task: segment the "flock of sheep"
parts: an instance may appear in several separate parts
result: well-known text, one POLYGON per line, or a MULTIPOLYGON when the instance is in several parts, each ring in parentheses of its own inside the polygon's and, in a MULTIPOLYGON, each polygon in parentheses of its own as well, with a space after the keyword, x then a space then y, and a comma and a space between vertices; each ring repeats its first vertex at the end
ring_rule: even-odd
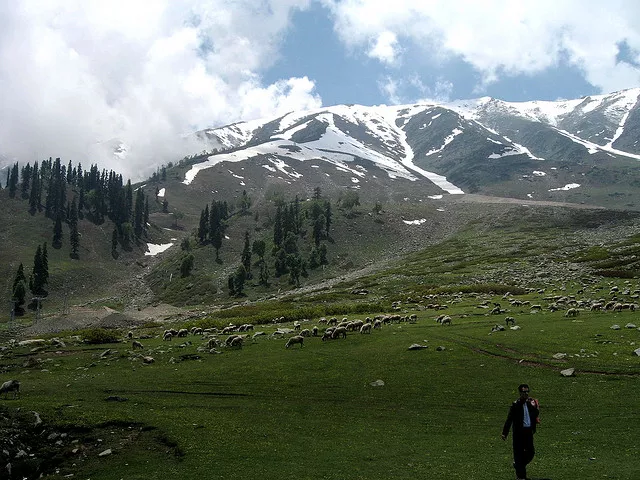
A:
MULTIPOLYGON (((265 331, 255 331, 253 324, 234 325, 230 324, 222 328, 204 328, 197 327, 176 329, 170 328, 163 331, 161 337, 164 342, 171 342, 174 338, 183 339, 197 335, 204 341, 197 348, 197 352, 221 353, 221 348, 241 349, 246 342, 253 341, 262 336, 274 339, 281 338, 286 340, 284 345, 286 350, 298 344, 303 349, 307 337, 319 337, 323 342, 346 338, 349 333, 369 334, 389 323, 415 323, 418 319, 417 313, 403 315, 397 314, 384 314, 359 320, 350 320, 345 317, 340 320, 335 317, 317 319, 317 325, 303 328, 310 320, 295 321, 285 328, 286 319, 282 317, 273 319, 272 323, 277 327, 269 336, 265 331)), ((640 296, 640 289, 632 290, 629 286, 621 291, 618 286, 611 286, 608 298, 580 299, 573 295, 559 295, 542 297, 547 306, 518 299, 509 293, 504 294, 500 302, 493 301, 493 297, 482 301, 474 308, 487 310, 483 315, 490 316, 508 314, 504 319, 506 327, 515 330, 520 329, 513 314, 539 313, 545 310, 552 312, 564 310, 564 317, 570 318, 579 316, 581 311, 597 312, 602 311, 620 312, 625 310, 634 311, 640 307, 635 302, 640 296), (505 302, 509 303, 505 308, 501 305, 505 302)), ((411 300, 412 305, 403 305, 399 302, 394 302, 392 309, 399 310, 403 307, 425 311, 449 309, 449 305, 463 301, 463 293, 443 295, 427 295, 417 301, 411 300), (431 300, 438 300, 438 303, 427 303, 431 300)), ((153 337, 148 334, 134 340, 134 331, 129 331, 125 338, 130 341, 132 358, 140 358, 143 364, 148 365, 155 361, 152 356, 134 352, 146 350, 142 341, 153 337)), ((11 392, 16 399, 20 392, 20 382, 16 380, 9 380, 0 385, 0 395, 6 399, 11 392)), ((451 326, 453 322, 452 314, 437 314, 433 319, 439 324, 451 326)), ((491 328, 491 333, 505 330, 505 326, 496 324, 491 328)), ((59 339, 52 339, 52 345, 65 346, 59 339)), ((184 347, 194 345, 189 339, 177 347, 184 347)), ((468 294, 473 298, 482 298, 482 295, 468 294)), ((462 318, 470 315, 462 313, 455 316, 462 318)), ((23 342, 33 342, 45 340, 28 340, 23 342)), ((161 351, 162 347, 156 347, 155 351, 161 351)), ((107 355, 110 349, 102 354, 107 355)))

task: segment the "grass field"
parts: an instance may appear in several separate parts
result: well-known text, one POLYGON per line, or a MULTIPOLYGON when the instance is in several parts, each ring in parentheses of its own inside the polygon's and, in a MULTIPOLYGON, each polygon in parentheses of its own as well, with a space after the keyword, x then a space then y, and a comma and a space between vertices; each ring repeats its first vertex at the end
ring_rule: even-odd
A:
MULTIPOLYGON (((639 406, 636 393, 640 372, 640 358, 632 353, 640 344, 640 330, 624 328, 628 322, 640 323, 636 312, 583 312, 576 318, 564 318, 564 311, 531 313, 526 309, 511 311, 521 329, 490 333, 491 327, 505 319, 477 307, 480 299, 466 296, 446 310, 454 319, 451 327, 437 324, 434 311, 419 310, 417 323, 391 323, 369 335, 349 334, 346 339, 323 342, 318 338, 306 338, 304 348, 284 349, 285 340, 262 337, 247 341, 241 350, 223 349, 220 355, 196 350, 205 342, 199 335, 162 343, 159 329, 137 329, 134 334, 144 344, 143 354, 153 356, 156 362, 145 367, 129 342, 92 346, 65 338, 66 348, 51 347, 33 354, 28 346, 7 349, 0 360, 2 379, 17 378, 23 383, 20 399, 0 400, 5 415, 19 408, 24 412, 38 411, 48 428, 69 433, 57 450, 65 454, 57 472, 46 478, 79 478, 96 480, 172 478, 353 479, 512 479, 511 444, 500 439, 501 429, 518 384, 526 381, 541 405, 541 423, 536 438, 537 455, 529 470, 530 477, 555 479, 640 479, 639 406), (559 371, 571 367, 576 368, 576 377, 562 377, 559 371), (421 350, 407 350, 414 343, 430 346, 421 350), (552 358, 559 351, 568 355, 563 361, 552 358), (103 358, 99 357, 108 348, 117 351, 103 358), (112 455, 97 456, 108 448, 112 455), (106 401, 109 396, 128 400, 106 401), (195 354, 200 359, 180 359, 195 354), (384 386, 371 385, 381 379, 384 386)), ((255 326, 270 335, 275 326, 255 326)), ((314 318, 302 327, 319 324, 314 318)))

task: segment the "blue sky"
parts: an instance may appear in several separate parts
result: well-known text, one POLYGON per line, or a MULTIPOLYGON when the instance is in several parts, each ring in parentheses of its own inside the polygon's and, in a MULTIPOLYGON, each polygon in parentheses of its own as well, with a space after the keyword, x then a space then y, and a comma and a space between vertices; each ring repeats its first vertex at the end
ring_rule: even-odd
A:
MULTIPOLYGON (((411 42, 405 45, 404 59, 401 66, 390 66, 369 57, 361 50, 348 49, 336 35, 329 11, 318 2, 306 10, 294 12, 290 28, 286 33, 275 64, 263 74, 264 83, 270 83, 282 78, 307 76, 315 82, 317 93, 321 96, 324 105, 350 104, 376 105, 386 103, 411 103, 425 97, 425 93, 437 94, 437 82, 449 82, 452 86, 439 94, 442 101, 490 96, 509 101, 552 100, 572 98, 601 93, 601 89, 587 82, 581 69, 567 61, 566 56, 560 55, 557 64, 531 74, 504 74, 496 81, 480 89, 481 77, 468 63, 457 57, 450 58, 443 62, 431 62, 428 54, 411 42), (398 79, 399 84, 396 98, 392 98, 382 86, 390 77, 398 79), (421 78, 423 89, 402 79, 421 78)), ((623 46, 620 58, 633 59, 633 52, 623 46)))
POLYGON ((312 109, 337 104, 406 104, 426 100, 447 101, 487 96, 513 101, 574 98, 640 86, 640 3, 635 0, 482 0, 133 0, 22 0, 18 2, 0 2, 0 162, 30 161, 51 156, 110 165, 126 174, 182 157, 187 150, 201 151, 201 145, 191 142, 193 131, 247 120, 275 117, 291 111, 312 109), (127 156, 113 157, 113 146, 125 144, 127 156))

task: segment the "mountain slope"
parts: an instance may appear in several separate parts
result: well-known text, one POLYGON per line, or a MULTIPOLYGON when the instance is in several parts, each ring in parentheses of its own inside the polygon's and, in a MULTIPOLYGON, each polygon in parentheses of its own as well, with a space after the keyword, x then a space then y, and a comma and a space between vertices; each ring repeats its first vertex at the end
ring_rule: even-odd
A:
MULTIPOLYGON (((633 191, 640 183, 637 163, 640 159, 640 109, 638 105, 639 88, 611 94, 557 102, 509 102, 488 98, 442 104, 429 103, 399 106, 375 106, 341 105, 302 112, 293 112, 278 118, 235 124, 198 133, 216 151, 204 161, 193 165, 185 175, 184 185, 203 182, 200 172, 222 165, 240 164, 242 169, 249 165, 258 172, 256 189, 265 188, 270 180, 298 184, 303 191, 310 191, 315 184, 338 188, 357 188, 364 196, 394 198, 399 190, 423 197, 428 195, 477 193, 528 199, 588 202, 626 208, 636 206, 633 191)), ((215 183, 236 182, 222 167, 215 183)))

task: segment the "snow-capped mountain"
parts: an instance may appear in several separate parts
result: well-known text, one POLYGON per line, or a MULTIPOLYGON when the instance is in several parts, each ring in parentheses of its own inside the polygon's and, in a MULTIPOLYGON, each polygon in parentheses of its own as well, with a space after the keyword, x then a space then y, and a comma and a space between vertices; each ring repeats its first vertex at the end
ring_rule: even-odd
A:
POLYGON ((311 111, 293 112, 278 118, 238 123, 221 128, 205 130, 196 134, 213 154, 192 165, 185 175, 184 184, 230 181, 239 188, 263 190, 273 184, 289 185, 293 189, 310 191, 317 185, 327 188, 354 188, 371 197, 382 199, 478 193, 527 199, 599 203, 601 198, 616 196, 619 205, 633 204, 633 197, 640 185, 640 88, 609 94, 562 101, 507 102, 487 97, 466 101, 395 106, 340 105, 311 111))

